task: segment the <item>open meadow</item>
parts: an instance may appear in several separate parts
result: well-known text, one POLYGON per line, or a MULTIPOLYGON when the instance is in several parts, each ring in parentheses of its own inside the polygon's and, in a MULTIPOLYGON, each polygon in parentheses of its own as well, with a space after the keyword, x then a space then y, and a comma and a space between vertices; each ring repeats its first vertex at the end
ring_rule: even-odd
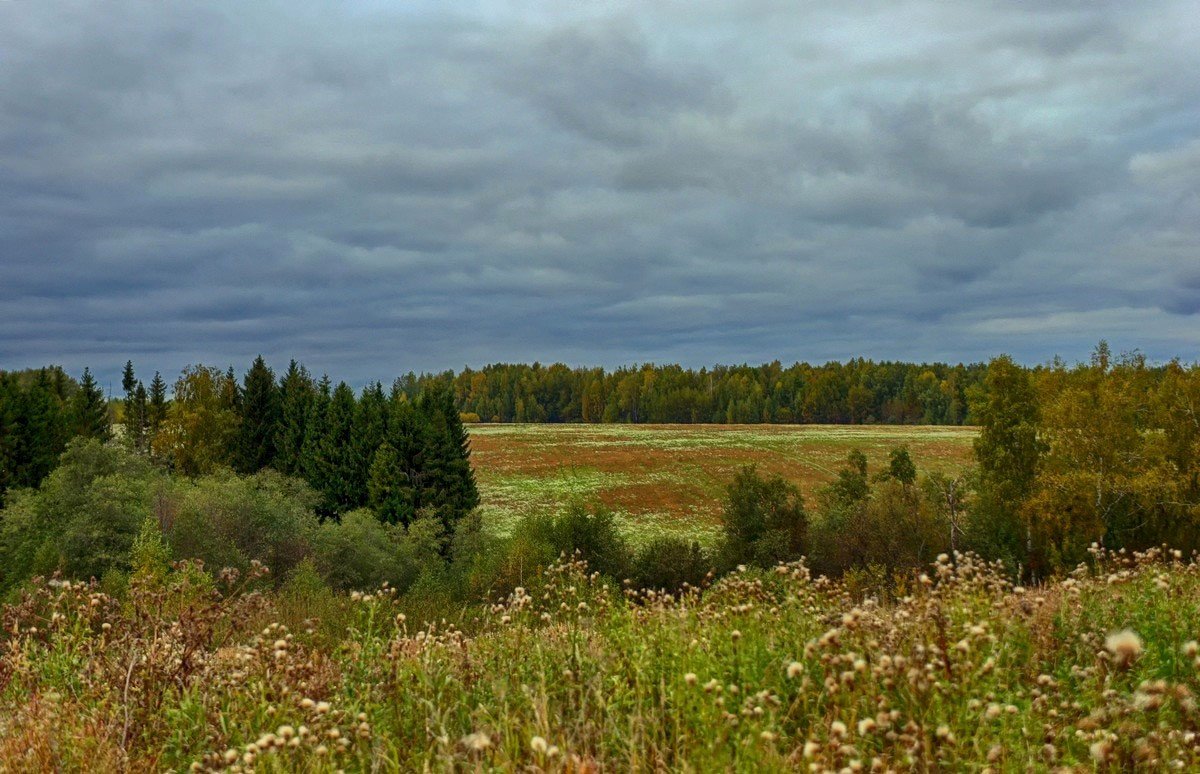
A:
POLYGON ((862 450, 874 471, 880 470, 892 448, 906 444, 920 472, 951 472, 969 465, 975 428, 936 426, 743 425, 683 425, 471 424, 472 455, 486 524, 497 533, 506 534, 521 517, 532 512, 558 510, 575 496, 611 507, 632 543, 638 544, 659 535, 675 535, 714 545, 720 533, 719 515, 725 487, 739 467, 753 463, 764 473, 778 474, 798 485, 810 503, 818 488, 832 480, 852 449, 862 450))

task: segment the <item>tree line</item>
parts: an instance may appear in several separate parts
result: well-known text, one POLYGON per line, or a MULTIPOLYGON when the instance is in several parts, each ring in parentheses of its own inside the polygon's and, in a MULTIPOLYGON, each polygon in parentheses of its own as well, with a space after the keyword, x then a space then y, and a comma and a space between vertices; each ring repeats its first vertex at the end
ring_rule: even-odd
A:
POLYGON ((969 393, 981 380, 986 364, 908 363, 854 359, 817 365, 798 363, 785 368, 779 361, 757 366, 719 366, 695 370, 676 365, 640 365, 607 370, 600 368, 572 368, 562 364, 498 364, 434 374, 408 374, 400 380, 402 388, 414 395, 428 384, 439 383, 452 387, 459 410, 474 422, 690 423, 969 424, 969 393))
POLYGON ((127 362, 123 374, 124 398, 111 408, 87 368, 77 384, 56 367, 4 375, 0 380, 0 456, 3 488, 37 486, 52 469, 72 436, 115 441, 171 470, 189 476, 205 475, 227 466, 246 476, 267 468, 305 480, 319 496, 317 512, 327 517, 369 505, 383 522, 406 525, 423 512, 434 513, 448 528, 479 503, 470 460, 469 440, 450 391, 433 382, 414 394, 396 387, 386 394, 378 382, 357 393, 343 381, 335 386, 327 376, 318 380, 294 360, 279 379, 259 356, 239 381, 234 371, 194 364, 183 369, 168 400, 164 379, 156 372, 148 389, 136 376, 132 362, 127 362))

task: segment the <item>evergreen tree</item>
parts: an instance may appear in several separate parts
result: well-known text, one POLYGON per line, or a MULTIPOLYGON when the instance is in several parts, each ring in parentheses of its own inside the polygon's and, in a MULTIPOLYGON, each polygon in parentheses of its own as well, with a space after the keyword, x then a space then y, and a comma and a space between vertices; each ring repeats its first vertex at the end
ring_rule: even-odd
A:
POLYGON ((240 417, 241 410, 242 394, 234 369, 231 364, 220 381, 220 397, 222 408, 233 411, 235 415, 240 417))
POLYGON ((437 510, 447 532, 452 532, 458 520, 475 508, 480 500, 469 458, 469 440, 458 413, 451 391, 446 386, 437 385, 429 388, 419 399, 418 408, 423 420, 423 450, 424 460, 418 485, 420 506, 432 506, 437 510))
POLYGON ((17 467, 20 454, 20 413, 18 404, 19 390, 15 376, 0 371, 0 504, 6 490, 17 485, 17 467))
POLYGON ((388 507, 376 512, 381 518, 408 526, 416 516, 417 510, 426 504, 421 501, 425 458, 423 417, 402 390, 394 389, 389 402, 385 444, 394 456, 394 461, 386 455, 383 462, 371 466, 377 500, 383 500, 382 492, 386 492, 388 507))
POLYGON ((122 386, 125 397, 123 403, 123 434, 124 440, 130 448, 139 451, 145 447, 146 417, 146 397, 144 388, 136 378, 131 359, 126 361, 122 377, 122 386), (139 402, 138 393, 140 389, 141 397, 139 402))
POLYGON ((110 435, 107 404, 101 389, 90 373, 90 369, 85 368, 80 382, 80 386, 73 398, 71 410, 71 429, 74 434, 98 439, 106 442, 110 435))
MULTIPOLYGON (((328 486, 328 482, 332 474, 323 450, 326 435, 327 415, 331 399, 331 386, 329 378, 326 374, 320 381, 308 406, 308 413, 305 422, 305 432, 297 471, 315 490, 323 495, 328 486)), ((322 515, 330 515, 330 511, 322 506, 322 515)))
POLYGON ((377 451, 381 444, 385 442, 387 435, 386 423, 388 410, 387 401, 383 393, 382 386, 378 382, 364 389, 358 402, 354 419, 353 442, 353 464, 359 469, 367 473, 363 480, 367 480, 377 451))
POLYGON ((123 370, 122 383, 122 389, 128 400, 131 397, 136 386, 136 380, 133 365, 131 360, 127 360, 123 370))
POLYGON ((147 435, 147 446, 150 447, 154 438, 160 430, 167 413, 166 398, 166 385, 159 372, 156 371, 149 390, 149 398, 146 413, 147 435))
POLYGON ((307 371, 293 359, 279 385, 280 417, 276 440, 276 456, 274 466, 283 473, 290 475, 302 475, 301 465, 307 421, 315 390, 312 380, 307 371))
POLYGON ((369 473, 368 492, 368 505, 380 520, 386 523, 407 525, 412 521, 415 511, 413 500, 413 489, 403 465, 403 461, 395 448, 385 441, 376 451, 369 473))
POLYGON ((21 485, 35 487, 53 470, 69 439, 69 431, 63 403, 57 396, 50 376, 43 368, 25 395, 26 466, 21 485))
POLYGON ((140 379, 134 392, 133 403, 133 423, 136 433, 136 448, 140 451, 147 451, 149 435, 148 414, 148 398, 146 390, 140 379))
POLYGON ((356 406, 354 392, 345 382, 341 382, 334 390, 328 404, 323 437, 318 450, 321 469, 326 473, 319 489, 323 495, 323 506, 328 514, 341 514, 365 503, 367 496, 367 471, 356 464, 354 449, 354 421, 356 406))
POLYGON ((280 421, 280 400, 273 373, 260 355, 255 360, 245 376, 240 407, 241 413, 235 459, 235 465, 239 472, 247 474, 256 472, 269 465, 274 461, 280 421))

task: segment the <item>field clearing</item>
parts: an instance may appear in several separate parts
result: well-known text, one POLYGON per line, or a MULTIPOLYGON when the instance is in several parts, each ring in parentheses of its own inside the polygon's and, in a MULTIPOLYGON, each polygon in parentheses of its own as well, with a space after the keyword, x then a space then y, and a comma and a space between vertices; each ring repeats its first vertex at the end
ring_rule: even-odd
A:
POLYGON ((685 536, 712 545, 718 536, 719 507, 725 486, 740 466, 753 463, 766 473, 777 473, 798 485, 810 503, 818 488, 832 479, 852 448, 865 452, 873 472, 881 470, 891 449, 906 444, 920 472, 951 472, 969 465, 975 428, 936 426, 727 425, 610 425, 472 424, 469 429, 485 524, 504 535, 525 514, 559 510, 575 496, 613 508, 633 543, 638 544, 661 534, 685 536))

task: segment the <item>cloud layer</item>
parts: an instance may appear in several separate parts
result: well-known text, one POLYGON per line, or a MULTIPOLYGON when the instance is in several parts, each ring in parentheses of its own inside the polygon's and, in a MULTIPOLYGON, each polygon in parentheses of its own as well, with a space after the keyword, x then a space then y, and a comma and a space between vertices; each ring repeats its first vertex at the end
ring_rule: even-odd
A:
POLYGON ((113 376, 125 359, 170 373, 192 361, 243 365, 260 351, 279 366, 290 356, 353 381, 502 360, 616 364, 650 359, 690 363, 866 357, 974 360, 1006 350, 1027 361, 1082 356, 1100 336, 1158 358, 1200 355, 1200 30, 1193 2, 968 2, 621 1, 600 3, 150 3, 143 0, 12 0, 0 11, 0 368, 56 362, 113 376))

